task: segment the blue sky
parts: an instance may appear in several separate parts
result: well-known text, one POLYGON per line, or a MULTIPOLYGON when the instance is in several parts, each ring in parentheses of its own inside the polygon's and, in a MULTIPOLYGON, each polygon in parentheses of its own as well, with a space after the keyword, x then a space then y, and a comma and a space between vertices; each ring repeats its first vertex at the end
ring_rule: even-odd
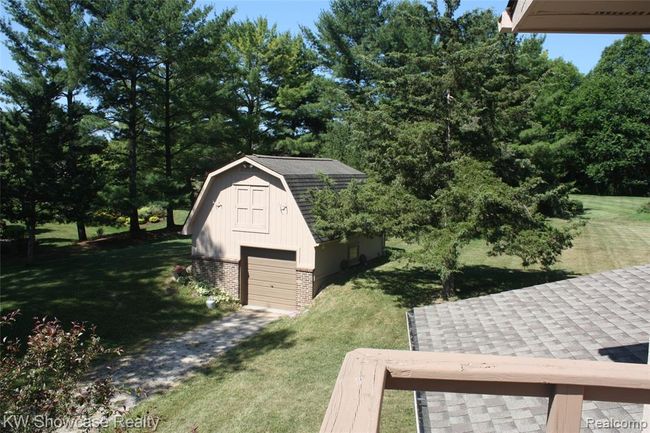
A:
MULTIPOLYGON (((321 11, 327 9, 330 0, 197 0, 200 5, 211 4, 216 12, 229 8, 237 8, 235 19, 254 18, 264 15, 269 21, 277 24, 279 29, 299 32, 299 25, 312 26, 321 11)), ((552 58, 561 57, 572 62, 583 72, 588 72, 597 62, 604 48, 623 36, 619 35, 587 35, 551 34, 546 37, 545 47, 552 58)), ((478 8, 491 8, 500 13, 506 5, 507 0, 462 0, 461 5, 461 12, 467 10, 478 8)), ((14 70, 14 66, 6 48, 2 45, 0 49, 0 68, 4 70, 14 70)), ((1 9, 0 16, 6 19, 5 10, 1 9)))

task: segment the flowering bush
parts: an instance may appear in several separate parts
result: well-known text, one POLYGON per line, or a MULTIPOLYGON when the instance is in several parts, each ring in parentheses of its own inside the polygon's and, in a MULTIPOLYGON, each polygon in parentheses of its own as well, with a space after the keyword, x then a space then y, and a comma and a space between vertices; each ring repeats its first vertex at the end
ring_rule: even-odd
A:
POLYGON ((236 301, 232 296, 225 292, 219 289, 214 289, 212 295, 210 295, 210 298, 214 299, 217 305, 221 305, 221 306, 230 304, 231 305, 236 303, 236 301))
POLYGON ((150 217, 155 216, 161 219, 165 214, 165 209, 161 206, 157 204, 149 204, 138 209, 138 216, 141 218, 149 219, 150 217))
POLYGON ((198 295, 204 297, 208 297, 215 300, 216 304, 220 305, 235 304, 237 301, 230 295, 224 291, 208 284, 202 281, 189 277, 188 278, 186 285, 189 289, 198 295))
POLYGON ((172 272, 172 279, 177 282, 184 285, 188 283, 189 275, 185 267, 181 265, 177 265, 173 267, 172 272))
POLYGON ((200 296, 211 296, 215 294, 215 289, 206 283, 193 279, 187 283, 191 290, 200 296))
MULTIPOLYGON (((102 345, 93 328, 88 328, 82 323, 72 323, 71 329, 65 330, 58 320, 43 319, 36 319, 32 333, 24 346, 17 340, 4 339, 1 344, 0 359, 0 415, 4 418, 14 414, 53 419, 64 419, 72 417, 82 417, 87 418, 97 413, 109 416, 112 411, 109 403, 116 390, 109 379, 98 379, 88 385, 79 385, 92 363, 98 356, 112 353, 119 354, 120 350, 108 350, 102 345)), ((56 426, 47 424, 43 426, 26 423, 18 425, 7 423, 1 427, 3 432, 20 433, 46 433, 54 430, 56 426)), ((11 327, 20 313, 16 311, 0 318, 0 327, 11 327)))
POLYGON ((91 223, 99 225, 111 225, 122 224, 117 220, 120 216, 109 210, 99 210, 92 213, 91 218, 91 223))

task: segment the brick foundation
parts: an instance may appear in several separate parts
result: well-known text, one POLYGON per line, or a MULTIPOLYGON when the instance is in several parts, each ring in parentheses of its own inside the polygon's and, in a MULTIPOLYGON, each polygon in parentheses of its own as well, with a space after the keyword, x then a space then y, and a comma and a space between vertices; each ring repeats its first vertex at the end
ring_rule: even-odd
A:
POLYGON ((193 257, 192 262, 192 274, 198 279, 214 286, 226 292, 238 300, 240 299, 239 288, 239 263, 231 261, 223 261, 216 259, 212 259, 197 257, 193 257))
POLYGON ((314 286, 314 276, 313 272, 296 269, 296 305, 298 309, 304 308, 310 304, 315 295, 314 286))

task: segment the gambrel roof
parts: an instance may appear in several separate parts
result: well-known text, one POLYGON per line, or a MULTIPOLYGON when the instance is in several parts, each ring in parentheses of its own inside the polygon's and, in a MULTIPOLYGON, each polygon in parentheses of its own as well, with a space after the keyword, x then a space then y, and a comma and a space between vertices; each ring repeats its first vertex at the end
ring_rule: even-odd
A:
POLYGON ((287 190, 293 197, 302 215, 306 222, 315 241, 321 243, 330 240, 318 234, 315 228, 315 217, 312 212, 312 208, 309 191, 325 187, 324 175, 330 179, 333 190, 340 190, 346 187, 353 179, 362 180, 367 177, 364 173, 336 160, 327 158, 287 157, 283 156, 250 155, 239 159, 214 172, 210 173, 183 228, 182 234, 191 234, 190 227, 196 209, 201 206, 203 193, 208 187, 212 178, 216 175, 240 164, 248 163, 264 171, 272 173, 281 179, 287 190))

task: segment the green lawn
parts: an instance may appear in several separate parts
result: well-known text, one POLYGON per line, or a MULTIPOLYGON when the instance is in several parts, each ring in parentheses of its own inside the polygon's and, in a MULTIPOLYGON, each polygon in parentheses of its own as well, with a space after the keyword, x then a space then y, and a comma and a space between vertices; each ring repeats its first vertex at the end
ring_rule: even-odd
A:
POLYGON ((87 321, 96 325, 98 334, 111 346, 123 346, 127 349, 134 349, 153 336, 161 332, 187 329, 207 320, 220 316, 221 312, 207 309, 202 298, 197 297, 184 288, 176 289, 167 284, 174 264, 190 264, 190 240, 171 234, 151 234, 149 238, 138 242, 108 240, 82 246, 73 244, 77 232, 73 225, 65 224, 58 225, 50 224, 38 236, 41 254, 34 265, 26 266, 21 259, 3 256, 0 280, 0 309, 2 313, 20 308, 22 315, 14 330, 15 335, 24 336, 31 326, 33 317, 53 316, 66 323, 73 321, 87 321))
MULTIPOLYGON (((140 413, 147 411, 162 418, 158 432, 189 433, 195 426, 199 432, 312 432, 318 429, 345 353, 357 347, 408 349, 404 313, 411 307, 438 301, 440 288, 435 274, 399 256, 406 246, 398 241, 390 241, 391 260, 363 272, 353 270, 321 293, 308 312, 296 318, 281 319, 260 334, 227 353, 190 380, 164 395, 152 398, 137 408, 140 413)), ((111 343, 134 347, 164 330, 189 328, 219 313, 209 313, 200 300, 185 293, 167 293, 163 284, 173 263, 189 261, 189 240, 173 237, 162 237, 127 246, 84 248, 79 246, 59 247, 60 254, 43 260, 31 267, 2 260, 2 311, 20 307, 28 320, 34 315, 53 314, 64 320, 89 320, 98 324, 98 333, 111 343)), ((486 246, 479 242, 472 243, 463 252, 464 273, 458 280, 460 298, 516 288, 570 276, 650 262, 650 216, 635 212, 647 199, 633 198, 578 196, 585 204, 588 223, 552 273, 545 273, 537 269, 522 269, 518 259, 509 257, 486 257, 486 246)), ((383 431, 411 432, 415 429, 411 392, 388 392, 382 416, 383 431)), ((42 237, 63 231, 55 228, 42 237)))
MULTIPOLYGON (((196 431, 213 433, 298 432, 314 432, 318 430, 343 358, 347 352, 359 347, 408 349, 405 321, 406 308, 400 306, 397 297, 363 284, 364 276, 360 275, 355 281, 358 285, 346 283, 330 285, 316 300, 308 312, 298 317, 282 319, 272 324, 261 333, 232 350, 188 381, 161 397, 155 397, 137 408, 134 415, 148 413, 163 419, 157 431, 175 433, 196 431)), ((411 393, 392 391, 387 393, 384 407, 382 432, 414 432, 415 426, 411 393)), ((387 272, 398 263, 389 263, 380 267, 387 272)))
MULTIPOLYGON (((76 242, 78 238, 76 224, 72 223, 61 224, 59 223, 47 223, 38 227, 38 233, 37 237, 39 244, 45 247, 53 247, 68 246, 76 242)), ((128 232, 128 226, 96 226, 92 225, 86 227, 86 232, 89 239, 97 238, 99 228, 103 231, 104 236, 128 232)), ((166 223, 163 217, 160 222, 142 224, 141 228, 146 231, 153 231, 165 228, 166 223)), ((176 224, 183 224, 189 212, 185 210, 174 210, 174 218, 176 224)))
MULTIPOLYGON (((261 334, 229 352, 195 377, 163 396, 154 397, 137 408, 136 414, 148 413, 162 418, 158 431, 171 433, 196 431, 219 432, 312 432, 318 430, 345 353, 359 347, 408 349, 404 314, 409 307, 439 301, 439 287, 434 274, 398 256, 405 245, 398 241, 390 241, 389 247, 393 259, 381 265, 341 280, 320 294, 308 312, 296 319, 284 319, 273 324, 261 334)), ((463 253, 463 260, 467 265, 459 282, 461 298, 516 288, 579 274, 650 262, 650 219, 635 213, 645 199, 580 196, 587 209, 585 216, 589 221, 572 250, 568 251, 553 272, 547 274, 537 269, 522 269, 518 259, 509 257, 486 257, 486 247, 479 242, 472 243, 463 253)), ((415 429, 412 393, 393 391, 387 393, 382 413, 382 431, 411 433, 415 429)))

